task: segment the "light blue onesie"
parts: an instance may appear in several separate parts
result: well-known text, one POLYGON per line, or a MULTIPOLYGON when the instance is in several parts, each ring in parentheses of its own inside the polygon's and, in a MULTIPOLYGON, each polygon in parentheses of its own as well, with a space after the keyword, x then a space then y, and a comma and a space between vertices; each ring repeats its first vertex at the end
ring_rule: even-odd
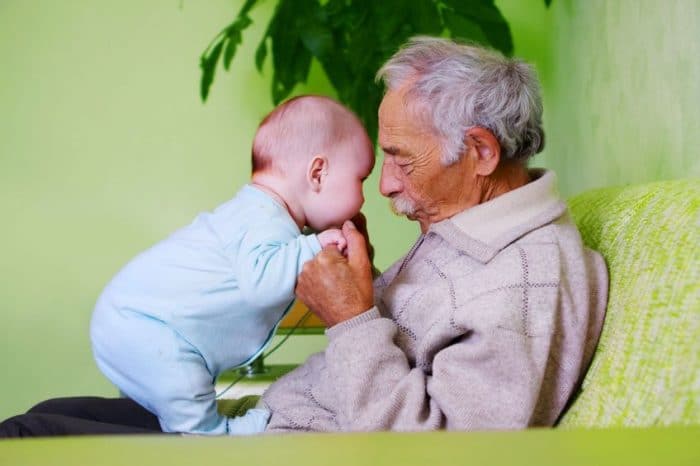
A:
POLYGON ((248 363, 260 354, 271 339, 279 322, 293 301, 296 280, 304 263, 321 250, 317 235, 303 235, 285 208, 257 188, 247 185, 231 200, 218 207, 213 213, 202 213, 189 225, 134 258, 111 281, 98 299, 91 323, 91 337, 94 355, 100 369, 122 392, 157 415, 163 431, 209 434, 248 434, 264 431, 269 414, 266 410, 250 410, 247 416, 227 419, 216 412, 214 380, 222 371, 248 363))

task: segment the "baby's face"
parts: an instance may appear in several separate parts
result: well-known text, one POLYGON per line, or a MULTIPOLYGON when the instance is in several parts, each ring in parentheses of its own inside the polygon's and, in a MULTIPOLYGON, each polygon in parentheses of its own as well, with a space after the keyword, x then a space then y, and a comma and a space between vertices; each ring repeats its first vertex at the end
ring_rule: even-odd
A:
POLYGON ((364 202, 363 183, 369 175, 374 165, 374 152, 366 139, 357 138, 357 140, 351 139, 345 143, 332 149, 335 153, 329 157, 329 165, 324 185, 317 200, 314 204, 313 213, 307 211, 307 220, 310 227, 318 231, 324 230, 331 227, 340 227, 344 222, 358 214, 364 202))

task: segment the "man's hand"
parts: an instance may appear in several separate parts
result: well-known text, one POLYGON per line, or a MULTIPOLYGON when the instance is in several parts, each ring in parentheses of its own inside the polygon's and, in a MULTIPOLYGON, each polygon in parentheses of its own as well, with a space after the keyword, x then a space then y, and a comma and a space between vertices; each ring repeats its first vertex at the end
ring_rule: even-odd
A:
POLYGON ((377 278, 381 273, 374 265, 374 257, 375 253, 373 245, 371 244, 367 227, 367 221, 365 216, 361 212, 351 219, 352 223, 356 226, 357 230, 363 235, 365 239, 367 252, 371 265, 372 274, 373 278, 377 278))
POLYGON ((346 221, 342 230, 347 242, 347 257, 343 256, 334 245, 326 247, 312 260, 305 264, 298 278, 295 292, 298 298, 329 327, 354 317, 370 309, 374 304, 371 263, 368 255, 365 237, 351 221, 346 221))

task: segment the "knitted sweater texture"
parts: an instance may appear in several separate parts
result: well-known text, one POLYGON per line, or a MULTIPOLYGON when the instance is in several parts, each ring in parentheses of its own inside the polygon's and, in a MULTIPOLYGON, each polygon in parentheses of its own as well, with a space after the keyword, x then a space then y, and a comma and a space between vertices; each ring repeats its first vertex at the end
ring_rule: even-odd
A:
POLYGON ((375 281, 375 307, 326 331, 330 343, 325 351, 312 356, 307 362, 272 385, 263 396, 263 402, 272 412, 267 432, 314 431, 396 431, 517 429, 532 426, 553 425, 581 380, 590 361, 601 330, 607 297, 608 275, 602 256, 585 247, 556 190, 555 173, 532 169, 530 183, 431 226, 408 253, 375 281))

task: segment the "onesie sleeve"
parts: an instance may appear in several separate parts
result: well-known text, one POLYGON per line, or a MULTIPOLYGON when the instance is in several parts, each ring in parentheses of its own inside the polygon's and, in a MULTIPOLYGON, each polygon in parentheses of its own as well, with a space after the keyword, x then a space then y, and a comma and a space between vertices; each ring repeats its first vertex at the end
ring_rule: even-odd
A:
POLYGON ((232 259, 241 295, 246 302, 262 307, 288 304, 293 299, 297 278, 304 264, 322 250, 316 234, 304 235, 299 232, 295 225, 283 218, 269 218, 248 224, 242 233, 236 251, 232 251, 234 246, 228 247, 227 252, 232 259))

